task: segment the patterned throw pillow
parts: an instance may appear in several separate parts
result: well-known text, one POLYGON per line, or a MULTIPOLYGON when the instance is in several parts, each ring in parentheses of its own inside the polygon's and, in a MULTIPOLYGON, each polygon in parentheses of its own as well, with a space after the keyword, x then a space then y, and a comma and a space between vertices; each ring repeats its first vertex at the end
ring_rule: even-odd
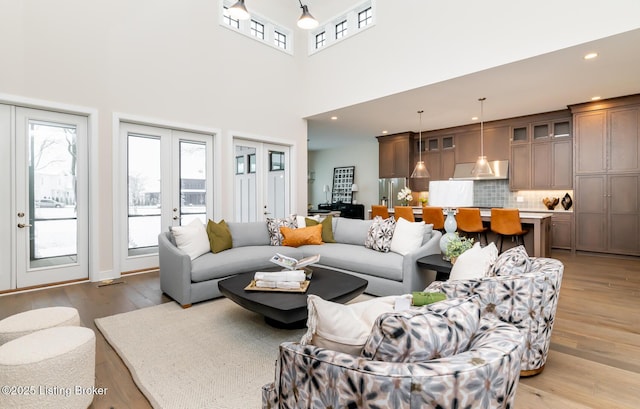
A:
POLYGON ((294 229, 297 228, 297 224, 296 215, 292 215, 285 218, 267 218, 267 226, 270 238, 270 245, 274 246, 278 246, 282 245, 283 236, 280 231, 280 227, 286 227, 294 229))
POLYGON ((373 220, 373 222, 369 228, 366 241, 365 242, 365 247, 371 249, 381 252, 390 252, 391 244, 396 223, 394 218, 390 218, 384 219, 380 216, 376 216, 373 220))
POLYGON ((379 316, 365 345, 361 355, 372 360, 388 362, 426 362, 433 359, 451 356, 467 350, 472 338, 479 328, 481 308, 477 295, 466 298, 456 298, 434 303, 421 308, 383 314, 379 316))
POLYGON ((499 255, 493 267, 493 275, 499 276, 524 274, 530 271, 531 267, 531 261, 524 246, 520 245, 521 246, 514 247, 506 251, 499 255))

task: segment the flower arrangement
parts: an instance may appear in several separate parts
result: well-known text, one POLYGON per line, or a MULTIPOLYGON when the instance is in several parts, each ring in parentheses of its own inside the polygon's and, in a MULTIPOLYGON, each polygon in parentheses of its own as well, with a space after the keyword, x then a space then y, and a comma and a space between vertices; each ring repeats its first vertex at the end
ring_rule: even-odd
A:
POLYGON ((423 207, 427 205, 428 203, 428 199, 425 197, 419 197, 418 200, 421 204, 423 207))
POLYGON ((446 257, 455 262, 455 259, 467 250, 471 248, 474 243, 474 239, 461 236, 456 232, 454 237, 448 241, 447 246, 446 257))
POLYGON ((404 205, 408 205, 409 202, 413 200, 412 192, 411 191, 408 187, 404 187, 399 191, 397 195, 397 199, 401 201, 404 205))

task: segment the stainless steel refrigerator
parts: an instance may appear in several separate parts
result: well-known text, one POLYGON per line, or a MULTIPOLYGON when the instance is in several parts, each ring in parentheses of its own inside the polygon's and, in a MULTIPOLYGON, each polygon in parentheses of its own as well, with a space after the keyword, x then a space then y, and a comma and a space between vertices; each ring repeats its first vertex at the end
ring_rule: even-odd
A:
POLYGON ((397 199, 397 195, 399 191, 403 188, 407 186, 407 178, 380 178, 379 181, 379 204, 386 204, 390 208, 401 205, 403 204, 397 199))

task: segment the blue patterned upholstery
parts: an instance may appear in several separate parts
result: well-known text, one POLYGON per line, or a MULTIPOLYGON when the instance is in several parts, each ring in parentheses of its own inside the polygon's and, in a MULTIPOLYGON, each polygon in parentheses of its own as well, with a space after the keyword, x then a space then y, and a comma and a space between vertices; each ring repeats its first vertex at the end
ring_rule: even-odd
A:
POLYGON ((276 381, 262 387, 263 409, 288 408, 389 408, 400 409, 423 408, 512 408, 519 379, 521 357, 524 347, 522 334, 512 325, 492 318, 480 318, 478 331, 473 335, 467 348, 451 356, 420 362, 409 363, 377 361, 312 346, 303 346, 297 343, 281 343, 276 368, 276 381))
POLYGON ((444 292, 448 298, 478 295, 481 305, 483 317, 492 317, 515 325, 525 337, 526 348, 522 358, 521 370, 524 377, 542 372, 546 361, 557 307, 564 267, 559 260, 548 258, 530 258, 530 265, 527 272, 465 280, 433 282, 424 290, 430 292, 444 292))

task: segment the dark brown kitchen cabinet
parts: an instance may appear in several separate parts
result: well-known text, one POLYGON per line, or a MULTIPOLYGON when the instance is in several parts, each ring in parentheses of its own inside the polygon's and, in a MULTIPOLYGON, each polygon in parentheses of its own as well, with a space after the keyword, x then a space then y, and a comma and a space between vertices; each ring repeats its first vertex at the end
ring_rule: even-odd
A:
POLYGON ((568 111, 558 111, 552 113, 520 118, 522 122, 512 124, 510 128, 511 147, 510 168, 510 190, 528 190, 573 189, 573 151, 571 135, 571 120, 568 111), (529 122, 525 122, 528 118, 529 122))
POLYGON ((634 106, 632 107, 622 107, 579 113, 575 115, 576 131, 576 173, 598 173, 611 171, 616 172, 640 172, 640 144, 638 136, 638 132, 640 121, 640 107, 634 106))
POLYGON ((379 147, 379 178, 390 178, 409 177, 415 165, 413 161, 412 138, 415 134, 411 132, 378 137, 379 147))
MULTIPOLYGON (((424 138, 424 132, 422 145, 423 149, 422 156, 430 176, 431 177, 425 179, 414 178, 410 179, 410 189, 417 191, 427 191, 429 181, 436 180, 447 180, 453 176, 455 165, 455 151, 456 145, 454 135, 449 135, 433 136, 424 138)), ((419 142, 417 138, 414 143, 415 150, 414 157, 414 163, 418 161, 420 157, 419 152, 419 142)))
POLYGON ((640 255, 640 95, 624 97, 571 106, 574 117, 575 161, 575 196, 576 250, 590 251, 630 255, 640 255))
POLYGON ((535 143, 531 145, 532 163, 531 189, 537 189, 541 190, 550 189, 572 189, 573 183, 572 140, 566 140, 556 141, 554 140, 546 143, 535 143))
POLYGON ((511 157, 509 167, 509 175, 510 173, 509 181, 511 190, 523 190, 530 189, 531 183, 531 146, 528 144, 515 144, 511 146, 511 157))
POLYGON ((573 248, 573 241, 572 237, 573 231, 573 213, 552 213, 551 230, 551 244, 552 248, 572 250, 573 248))
POLYGON ((575 211, 576 233, 576 250, 633 255, 640 255, 640 174, 619 174, 597 175, 576 175, 576 204, 575 211))

